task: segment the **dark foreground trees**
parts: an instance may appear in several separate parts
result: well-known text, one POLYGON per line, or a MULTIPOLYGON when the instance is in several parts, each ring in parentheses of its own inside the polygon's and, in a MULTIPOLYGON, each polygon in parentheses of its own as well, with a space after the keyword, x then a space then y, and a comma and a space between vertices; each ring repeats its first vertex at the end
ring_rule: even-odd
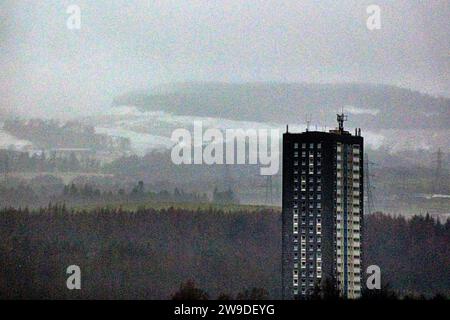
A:
MULTIPOLYGON (((196 285, 209 295, 209 299, 236 299, 240 292, 242 298, 262 298, 277 299, 281 297, 280 284, 281 228, 279 211, 263 210, 259 212, 239 211, 226 212, 213 209, 190 210, 173 208, 160 210, 144 209, 130 212, 119 209, 97 209, 90 211, 74 212, 62 206, 48 208, 35 211, 9 209, 0 211, 0 298, 96 298, 100 299, 113 298, 166 299, 174 294, 187 279, 195 278, 196 285), (78 292, 66 290, 66 267, 74 264, 79 265, 82 273, 82 290, 78 292), (266 288, 258 291, 250 288, 266 288)), ((366 265, 375 264, 381 267, 382 283, 390 283, 390 289, 402 296, 431 298, 438 293, 448 296, 450 292, 450 222, 441 224, 428 217, 416 217, 410 220, 378 214, 366 217, 364 235, 364 258, 366 265)), ((322 289, 324 297, 327 291, 330 298, 335 295, 332 290, 322 289)))
MULTIPOLYGON (((207 300, 211 298, 208 293, 196 285, 195 281, 189 280, 180 285, 179 289, 171 296, 171 300, 207 300)), ((217 300, 266 300, 269 298, 269 294, 267 290, 263 288, 252 288, 250 289, 245 289, 239 293, 235 296, 228 294, 222 293, 218 295, 217 300)))
POLYGON ((209 296, 205 291, 201 289, 196 287, 195 283, 193 280, 188 280, 186 283, 182 283, 178 291, 172 295, 172 300, 208 300, 209 296))

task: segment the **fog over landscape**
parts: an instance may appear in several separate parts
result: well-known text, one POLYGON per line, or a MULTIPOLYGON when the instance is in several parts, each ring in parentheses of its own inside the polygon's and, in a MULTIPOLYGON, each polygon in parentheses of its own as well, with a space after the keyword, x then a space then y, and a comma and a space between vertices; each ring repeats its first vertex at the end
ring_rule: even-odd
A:
POLYGON ((213 2, 207 1, 76 1, 81 9, 81 30, 67 30, 67 8, 73 1, 20 1, 7 0, 0 3, 0 64, 2 71, 0 78, 0 109, 27 116, 64 117, 104 111, 116 96, 137 89, 151 89, 162 84, 192 81, 250 82, 260 81, 330 83, 355 82, 391 84, 429 94, 450 97, 450 91, 449 6, 447 1, 439 0, 428 3, 417 1, 376 1, 382 11, 382 28, 374 32, 366 29, 367 7, 372 1, 266 1, 262 2, 242 1, 213 2))
MULTIPOLYGON (((335 266, 340 265, 341 237, 345 279, 349 247, 354 275, 348 283, 363 287, 362 299, 421 299, 450 297, 450 17, 450 0, 387 0, 257 0, 0 0, 0 299, 172 299, 187 287, 209 299, 282 299, 282 261, 294 261, 294 269, 306 264, 306 229, 308 225, 309 271, 313 266, 312 248, 316 254, 318 282, 308 281, 315 298, 338 298, 336 279, 318 276, 330 268, 321 262, 332 252, 335 266), (174 161, 174 133, 186 128, 192 136, 197 124, 224 136, 207 156, 226 150, 243 151, 226 133, 228 129, 252 129, 251 138, 239 145, 245 147, 244 163, 206 163, 203 152, 210 146, 208 138, 180 142, 178 146, 196 146, 189 156, 200 151, 199 163, 174 161), (365 264, 379 266, 383 288, 364 290, 365 264), (67 266, 76 264, 82 267, 83 290, 69 290, 67 266), (288 128, 291 133, 310 131, 332 132, 326 135, 313 132, 293 141, 286 135, 285 163, 281 160, 282 135, 288 128), (380 7, 380 28, 369 28, 370 4, 380 7), (261 129, 279 132, 281 139, 255 140, 261 129), (261 169, 273 165, 279 170, 263 176, 261 169), (281 252, 292 245, 292 255, 286 260, 281 252), (258 164, 248 161, 259 150, 258 164), (337 129, 336 114, 346 128, 337 129), (264 148, 269 164, 260 161, 264 148), (282 233, 286 226, 295 238, 282 233)), ((306 281, 306 270, 292 269, 290 283, 299 284, 299 277, 306 281)))
MULTIPOLYGON (((205 128, 277 128, 284 132, 287 123, 293 131, 304 131, 308 117, 311 130, 323 131, 335 127, 335 113, 343 110, 350 116, 346 126, 350 131, 361 126, 368 154, 380 171, 387 167, 406 168, 416 173, 423 169, 424 180, 414 187, 414 194, 431 194, 436 180, 436 155, 440 148, 443 166, 440 170, 446 174, 450 142, 450 50, 448 44, 450 7, 447 1, 376 1, 381 10, 381 30, 369 30, 366 26, 368 1, 226 1, 84 1, 15 1, 6 0, 0 3, 0 149, 28 152, 30 157, 45 154, 54 156, 83 158, 84 170, 74 165, 65 167, 64 171, 77 169, 111 174, 117 180, 118 170, 131 181, 140 177, 126 165, 126 158, 135 155, 142 157, 141 171, 147 163, 146 154, 156 151, 168 152, 173 144, 171 134, 177 128, 192 129, 193 121, 202 121, 205 128), (67 27, 67 6, 77 4, 81 11, 81 29, 71 30, 67 27), (115 169, 98 168, 112 163, 115 169)), ((219 169, 204 168, 207 175, 219 179, 225 174, 219 169)), ((206 187, 190 185, 188 179, 183 181, 186 188, 204 191, 206 187)), ((262 197, 244 196, 245 202, 260 203, 262 197)), ((442 193, 447 194, 448 180, 442 178, 442 193)), ((391 196, 381 181, 377 191, 391 196)), ((384 173, 380 179, 386 182, 396 179, 384 173)), ((144 178, 155 184, 156 177, 150 175, 144 178)), ((169 183, 171 189, 182 182, 175 180, 169 183)), ((46 169, 66 166, 52 163, 46 169)), ((52 172, 67 182, 68 176, 52 172)), ((437 211, 448 212, 446 204, 437 211)), ((12 171, 5 163, 3 171, 12 171)))

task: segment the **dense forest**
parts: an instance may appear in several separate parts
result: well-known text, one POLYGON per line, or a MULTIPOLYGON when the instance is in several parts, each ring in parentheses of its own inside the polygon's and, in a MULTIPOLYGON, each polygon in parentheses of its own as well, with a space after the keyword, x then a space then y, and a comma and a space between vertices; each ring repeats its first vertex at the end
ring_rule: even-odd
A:
MULTIPOLYGON (((97 209, 93 211, 72 211, 61 205, 35 211, 11 209, 0 211, 0 262, 0 298, 135 298, 166 299, 174 296, 182 283, 192 280, 212 298, 223 296, 235 296, 258 287, 269 298, 280 298, 281 217, 279 211, 266 209, 257 211, 204 209, 193 210, 181 209, 141 209, 134 211, 126 211, 122 209, 97 209), (66 267, 74 264, 80 266, 82 271, 82 290, 70 291, 66 289, 66 267)), ((379 265, 382 272, 382 282, 402 296, 431 296, 439 293, 449 296, 450 289, 450 220, 443 224, 428 217, 415 217, 409 220, 391 217, 383 214, 366 215, 364 250, 366 263, 379 265)))

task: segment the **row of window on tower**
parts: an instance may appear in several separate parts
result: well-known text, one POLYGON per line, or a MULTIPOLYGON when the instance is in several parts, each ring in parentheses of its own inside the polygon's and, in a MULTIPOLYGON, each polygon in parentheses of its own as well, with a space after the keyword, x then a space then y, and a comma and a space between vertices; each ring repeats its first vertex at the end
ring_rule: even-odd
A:
POLYGON ((321 151, 322 143, 294 143, 294 171, 293 218, 293 285, 294 295, 306 295, 308 290, 312 290, 322 277, 322 219, 321 215, 322 203, 322 196, 321 161, 322 155, 321 151))
POLYGON ((360 158, 361 154, 359 145, 349 145, 341 143, 337 143, 336 150, 336 179, 334 187, 336 197, 335 204, 336 223, 335 230, 335 248, 336 254, 334 258, 337 269, 337 279, 340 290, 346 290, 345 294, 352 298, 360 296, 360 281, 361 277, 360 270, 361 263, 360 258, 361 254, 360 247, 360 214, 362 213, 360 188, 361 178, 360 158))
MULTIPOLYGON (((309 145, 309 149, 314 149, 315 147, 315 143, 309 143, 303 142, 305 143, 294 143, 294 149, 299 149, 300 144, 301 145, 301 149, 307 149, 309 145)), ((317 143, 317 149, 321 149, 322 145, 322 143, 317 143)))

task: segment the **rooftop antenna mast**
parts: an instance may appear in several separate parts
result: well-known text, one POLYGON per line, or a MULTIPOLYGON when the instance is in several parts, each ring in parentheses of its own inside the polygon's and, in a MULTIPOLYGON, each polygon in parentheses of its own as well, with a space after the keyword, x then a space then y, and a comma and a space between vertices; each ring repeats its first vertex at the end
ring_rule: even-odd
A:
POLYGON ((339 126, 339 132, 341 132, 341 134, 344 130, 344 121, 347 121, 347 115, 344 114, 343 108, 342 107, 342 112, 341 114, 337 114, 337 119, 339 126))
POLYGON ((310 124, 312 117, 312 115, 308 115, 307 113, 306 118, 306 123, 307 125, 306 130, 308 133, 310 124))

